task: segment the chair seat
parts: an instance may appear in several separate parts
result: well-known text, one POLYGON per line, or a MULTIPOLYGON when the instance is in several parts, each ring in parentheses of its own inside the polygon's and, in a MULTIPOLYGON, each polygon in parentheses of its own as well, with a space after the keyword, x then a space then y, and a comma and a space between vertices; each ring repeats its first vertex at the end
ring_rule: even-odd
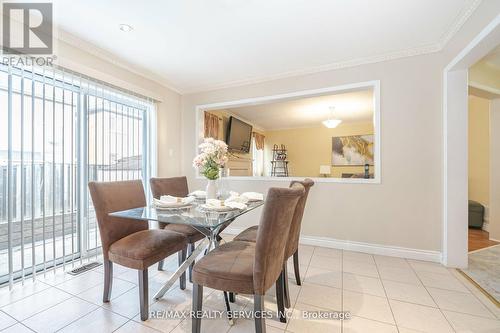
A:
POLYGON ((109 259, 113 262, 130 268, 142 270, 146 269, 153 264, 185 248, 187 244, 187 238, 182 234, 170 231, 155 229, 157 230, 145 230, 133 233, 113 243, 109 249, 109 259))
POLYGON ((219 290, 245 294, 254 294, 253 271, 255 252, 255 243, 240 241, 233 241, 222 245, 210 252, 196 263, 193 269, 193 282, 208 287, 219 290))
POLYGON ((176 232, 182 234, 187 237, 188 241, 188 243, 193 243, 200 240, 205 238, 205 235, 204 235, 193 227, 188 225, 178 224, 164 224, 160 227, 164 227, 164 230, 168 230, 176 232))
POLYGON ((237 235, 234 239, 235 241, 239 241, 256 242, 258 230, 258 226, 253 226, 246 229, 237 235))

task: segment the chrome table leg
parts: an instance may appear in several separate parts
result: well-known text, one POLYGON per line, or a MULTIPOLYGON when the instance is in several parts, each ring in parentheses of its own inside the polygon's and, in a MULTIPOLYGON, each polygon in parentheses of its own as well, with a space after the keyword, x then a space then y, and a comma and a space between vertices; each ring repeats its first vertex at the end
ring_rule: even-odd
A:
POLYGON ((188 268, 201 252, 205 249, 206 245, 206 239, 204 239, 195 249, 191 255, 180 265, 174 273, 160 290, 155 294, 154 298, 157 300, 163 297, 165 294, 172 286, 176 281, 188 268))

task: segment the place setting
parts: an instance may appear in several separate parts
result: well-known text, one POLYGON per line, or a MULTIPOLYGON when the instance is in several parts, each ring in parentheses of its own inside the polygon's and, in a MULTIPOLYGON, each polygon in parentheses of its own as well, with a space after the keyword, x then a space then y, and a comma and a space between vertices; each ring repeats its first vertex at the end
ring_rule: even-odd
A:
POLYGON ((200 212, 222 214, 237 211, 241 211, 247 209, 248 205, 263 201, 264 197, 262 193, 254 192, 247 192, 240 194, 230 190, 229 195, 225 200, 220 195, 218 199, 206 199, 206 191, 198 190, 190 193, 185 197, 179 197, 168 195, 163 195, 158 199, 153 197, 153 207, 158 211, 162 213, 169 212, 173 213, 180 212, 185 212, 194 207, 200 212))
POLYGON ((162 195, 159 199, 153 198, 153 207, 160 211, 165 210, 173 210, 186 209, 191 208, 196 199, 194 196, 181 197, 177 197, 169 195, 162 195))
POLYGON ((207 199, 205 203, 199 206, 201 209, 205 211, 221 212, 221 213, 233 211, 238 210, 244 210, 248 208, 248 204, 251 203, 261 201, 264 199, 263 194, 255 192, 246 192, 240 195, 236 192, 231 191, 230 196, 226 199, 207 199))

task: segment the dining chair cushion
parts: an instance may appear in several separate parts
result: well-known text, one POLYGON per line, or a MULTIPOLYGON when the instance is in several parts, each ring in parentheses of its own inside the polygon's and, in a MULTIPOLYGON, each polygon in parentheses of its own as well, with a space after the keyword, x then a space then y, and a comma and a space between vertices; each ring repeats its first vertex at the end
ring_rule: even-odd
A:
POLYGON ((193 282, 205 286, 215 289, 244 294, 254 294, 253 273, 253 269, 255 254, 255 243, 240 241, 233 241, 221 245, 199 260, 194 267, 193 272, 193 282))
POLYGON ((134 233, 123 238, 110 245, 109 252, 109 259, 113 262, 131 268, 141 270, 147 269, 148 267, 170 255, 185 248, 187 244, 187 238, 183 235, 175 232, 155 229, 157 230, 145 230, 134 233))
POLYGON ((162 223, 161 222, 160 227, 166 230, 174 231, 182 234, 186 236, 188 240, 188 243, 194 243, 200 240, 205 238, 205 235, 204 235, 193 227, 188 225, 178 224, 166 224, 162 223))
POLYGON ((258 230, 258 226, 256 225, 257 226, 252 226, 246 229, 237 235, 233 240, 235 241, 239 241, 256 242, 258 230))

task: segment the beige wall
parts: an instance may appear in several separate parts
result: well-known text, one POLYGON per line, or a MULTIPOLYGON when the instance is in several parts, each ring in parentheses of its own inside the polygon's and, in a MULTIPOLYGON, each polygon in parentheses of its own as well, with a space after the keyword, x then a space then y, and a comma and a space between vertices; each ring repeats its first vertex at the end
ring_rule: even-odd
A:
MULTIPOLYGON (((382 184, 351 184, 319 183, 313 189, 304 219, 303 234, 313 236, 436 251, 440 250, 441 243, 442 213, 441 193, 442 189, 441 167, 442 159, 441 72, 443 67, 435 54, 416 57, 326 72, 251 85, 183 96, 183 109, 182 138, 184 154, 182 171, 189 176, 191 188, 203 188, 205 181, 196 179, 191 163, 195 150, 195 109, 197 105, 235 100, 373 80, 381 80, 381 162, 382 184)), ((231 186, 234 190, 265 192, 270 186, 287 186, 284 182, 259 180, 245 181, 232 180, 231 186)), ((256 224, 260 210, 236 220, 235 228, 256 224)))
MULTIPOLYGON (((195 105, 237 100, 245 98, 270 95, 378 79, 381 83, 381 184, 351 184, 319 183, 313 188, 304 217, 302 234, 313 236, 441 252, 443 221, 443 145, 442 80, 443 70, 497 15, 500 9, 500 1, 483 1, 441 52, 335 70, 202 93, 182 96, 182 144, 183 150, 182 171, 189 176, 191 188, 202 188, 206 183, 194 177, 191 161, 194 155, 195 105)), ((282 181, 231 181, 232 188, 239 191, 253 190, 265 192, 270 186, 285 186, 282 181)), ((235 221, 235 228, 256 224, 260 210, 235 221)))
POLYGON ((469 179, 468 183, 469 189, 469 199, 479 202, 488 207, 489 203, 490 175, 490 124, 489 120, 490 104, 489 100, 474 96, 469 96, 469 120, 468 129, 469 133, 468 140, 469 147, 468 166, 469 179))
POLYGON ((169 89, 162 85, 108 61, 61 41, 56 41, 57 45, 55 52, 57 56, 56 64, 75 71, 137 93, 159 100, 157 111, 157 123, 158 161, 157 170, 159 176, 175 176, 180 174, 180 132, 179 125, 181 122, 181 99, 179 94, 169 89))
MULTIPOLYGON (((114 84, 162 100, 158 111, 158 171, 161 176, 188 174, 191 189, 205 187, 205 181, 196 179, 191 163, 195 151, 195 105, 204 104, 332 86, 362 81, 381 80, 381 184, 351 184, 319 183, 313 188, 303 221, 303 234, 314 236, 434 251, 441 251, 443 205, 442 200, 442 167, 443 163, 442 138, 442 70, 497 14, 500 8, 499 1, 483 1, 472 15, 441 52, 341 69, 202 93, 182 96, 152 81, 133 73, 108 61, 104 61, 86 52, 61 43, 58 49, 59 63, 66 67, 114 84)), ((265 192, 270 186, 286 186, 282 181, 231 181, 231 188, 240 191, 251 190, 265 192)), ((236 221, 235 226, 242 227, 258 223, 259 209, 236 221)))
MULTIPOLYGON (((291 176, 300 176, 319 177, 319 171, 320 165, 331 165, 332 159, 332 137, 339 136, 373 134, 373 123, 346 123, 340 124, 337 128, 331 129, 321 126, 310 128, 302 128, 272 131, 265 131, 265 148, 266 152, 265 163, 266 169, 270 169, 270 162, 272 159, 272 148, 274 144, 284 144, 287 149, 287 158, 289 161, 289 172, 291 176)), ((343 173, 364 173, 364 166, 333 166, 331 177, 340 178, 343 173)))

